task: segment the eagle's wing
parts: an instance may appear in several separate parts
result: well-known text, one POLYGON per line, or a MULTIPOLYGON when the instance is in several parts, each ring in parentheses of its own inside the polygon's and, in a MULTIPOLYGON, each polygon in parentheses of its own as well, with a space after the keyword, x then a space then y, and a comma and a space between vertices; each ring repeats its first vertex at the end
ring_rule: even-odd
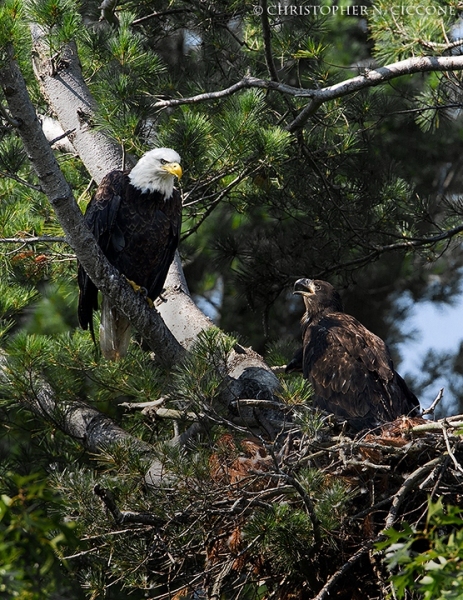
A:
POLYGON ((379 422, 396 418, 391 413, 390 386, 394 379, 394 372, 391 358, 384 342, 358 322, 355 318, 343 313, 323 316, 317 323, 307 327, 304 339, 304 359, 303 366, 304 376, 310 380, 314 389, 316 403, 322 408, 347 419, 352 423, 358 422, 358 426, 373 426, 379 422))
MULTIPOLYGON (((105 254, 113 264, 114 258, 124 247, 124 236, 115 223, 120 206, 122 189, 125 175, 122 171, 113 171, 104 177, 95 194, 88 205, 85 215, 85 221, 105 254)), ((80 264, 78 270, 79 297, 78 312, 78 319, 82 329, 89 329, 93 332, 93 310, 98 310, 98 290, 80 264)))
POLYGON ((169 200, 169 204, 164 207, 164 211, 157 210, 153 222, 153 230, 152 234, 158 241, 157 246, 158 250, 153 258, 153 262, 150 266, 151 274, 149 278, 148 296, 154 300, 161 294, 169 269, 174 257, 175 252, 179 244, 181 224, 181 197, 177 189, 173 191, 174 196, 169 200))

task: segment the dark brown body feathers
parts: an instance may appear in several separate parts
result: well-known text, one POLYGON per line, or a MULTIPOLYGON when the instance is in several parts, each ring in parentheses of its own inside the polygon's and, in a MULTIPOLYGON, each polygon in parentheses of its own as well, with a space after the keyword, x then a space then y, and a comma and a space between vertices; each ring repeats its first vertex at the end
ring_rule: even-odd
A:
MULTIPOLYGON (((121 273, 138 285, 146 289, 148 297, 154 301, 161 293, 179 241, 182 203, 179 192, 174 188, 172 197, 166 200, 159 192, 142 192, 130 184, 128 172, 113 171, 104 177, 95 195, 90 202, 85 213, 85 220, 106 257, 121 273)), ((80 290, 78 312, 79 322, 83 329, 92 329, 92 314, 98 307, 98 290, 79 264, 78 281, 80 290)))

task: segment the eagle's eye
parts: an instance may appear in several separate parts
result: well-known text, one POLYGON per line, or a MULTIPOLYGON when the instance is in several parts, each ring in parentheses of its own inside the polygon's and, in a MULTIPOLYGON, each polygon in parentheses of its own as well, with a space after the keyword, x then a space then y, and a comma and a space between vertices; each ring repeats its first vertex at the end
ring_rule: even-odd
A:
POLYGON ((165 165, 169 162, 165 159, 162 159, 161 157, 160 161, 161 165, 165 165))
POLYGON ((318 292, 319 291, 321 290, 321 286, 319 284, 315 284, 315 288, 318 292))

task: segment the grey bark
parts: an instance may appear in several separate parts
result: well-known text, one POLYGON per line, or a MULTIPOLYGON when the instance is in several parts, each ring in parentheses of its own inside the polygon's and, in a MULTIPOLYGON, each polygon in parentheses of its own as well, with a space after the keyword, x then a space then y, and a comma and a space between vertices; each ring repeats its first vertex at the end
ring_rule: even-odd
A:
MULTIPOLYGON (((59 429, 74 439, 80 442, 87 451, 95 454, 109 448, 116 443, 130 443, 132 447, 137 448, 143 452, 150 453, 154 452, 151 446, 134 437, 121 428, 105 415, 82 401, 76 400, 57 400, 54 391, 47 382, 36 377, 31 383, 30 391, 22 399, 22 403, 36 416, 51 422, 59 429)), ((6 386, 10 383, 11 377, 7 354, 0 350, 0 382, 6 386)))

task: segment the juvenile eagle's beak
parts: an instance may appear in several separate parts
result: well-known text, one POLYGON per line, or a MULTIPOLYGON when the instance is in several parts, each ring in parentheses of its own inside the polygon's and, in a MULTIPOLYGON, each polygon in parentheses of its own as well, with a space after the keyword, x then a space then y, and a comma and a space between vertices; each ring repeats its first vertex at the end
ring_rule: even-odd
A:
POLYGON ((173 163, 168 163, 162 166, 161 168, 167 172, 175 176, 179 179, 182 177, 183 172, 181 167, 179 163, 175 162, 171 162, 173 163))
POLYGON ((298 295, 307 295, 315 293, 315 287, 313 282, 314 281, 306 278, 304 278, 296 281, 294 285, 293 294, 298 295))

